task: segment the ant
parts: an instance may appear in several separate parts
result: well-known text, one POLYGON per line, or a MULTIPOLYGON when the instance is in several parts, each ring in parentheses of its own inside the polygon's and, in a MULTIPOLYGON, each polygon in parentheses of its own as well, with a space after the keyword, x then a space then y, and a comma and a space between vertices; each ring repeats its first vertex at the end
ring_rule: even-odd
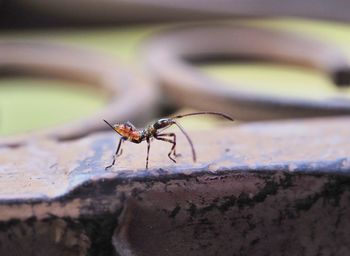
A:
POLYGON ((176 133, 161 133, 166 129, 173 125, 177 126, 185 136, 191 146, 193 161, 196 162, 196 153, 192 141, 189 136, 176 120, 177 119, 189 116, 209 114, 216 115, 223 117, 231 121, 235 121, 231 117, 225 114, 216 112, 196 112, 182 115, 178 115, 173 117, 160 119, 154 123, 149 125, 143 129, 138 129, 131 123, 129 121, 124 123, 119 123, 112 125, 105 120, 102 120, 110 127, 121 136, 115 153, 113 156, 113 161, 110 166, 105 167, 106 170, 114 165, 117 157, 119 157, 122 153, 121 146, 123 142, 127 140, 134 143, 138 144, 145 140, 147 141, 147 146, 146 169, 148 169, 148 165, 150 146, 150 142, 152 138, 163 141, 171 143, 172 145, 170 152, 168 154, 169 159, 176 163, 176 161, 173 157, 180 156, 176 152, 176 133))

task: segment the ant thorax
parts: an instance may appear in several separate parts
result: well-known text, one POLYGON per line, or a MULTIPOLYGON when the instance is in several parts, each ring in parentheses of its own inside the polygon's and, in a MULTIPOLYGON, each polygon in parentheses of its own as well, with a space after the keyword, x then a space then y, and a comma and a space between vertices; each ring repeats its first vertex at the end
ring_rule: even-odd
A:
POLYGON ((148 125, 143 131, 144 131, 144 135, 147 137, 150 137, 154 135, 155 133, 156 135, 157 129, 155 129, 154 124, 150 124, 152 125, 148 125))

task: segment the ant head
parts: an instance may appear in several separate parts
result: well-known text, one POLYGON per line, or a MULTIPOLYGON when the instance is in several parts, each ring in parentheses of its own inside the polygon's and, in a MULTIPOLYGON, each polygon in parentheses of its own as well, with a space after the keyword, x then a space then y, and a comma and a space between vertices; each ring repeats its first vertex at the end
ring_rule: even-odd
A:
POLYGON ((164 119, 160 119, 153 125, 155 129, 159 129, 166 128, 172 125, 173 124, 173 120, 170 118, 162 118, 164 119))

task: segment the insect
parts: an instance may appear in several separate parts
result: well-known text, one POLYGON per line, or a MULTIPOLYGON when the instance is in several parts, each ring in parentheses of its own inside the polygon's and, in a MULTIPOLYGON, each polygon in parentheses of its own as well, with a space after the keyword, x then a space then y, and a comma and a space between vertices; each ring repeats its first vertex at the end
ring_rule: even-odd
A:
POLYGON ((103 120, 105 123, 121 136, 115 153, 113 156, 113 160, 111 164, 104 169, 110 168, 115 164, 116 160, 123 152, 121 148, 123 142, 127 140, 131 142, 139 144, 143 141, 147 141, 147 150, 146 165, 146 169, 148 169, 148 165, 150 148, 150 143, 152 138, 162 141, 167 142, 173 144, 168 155, 169 159, 175 163, 176 163, 175 157, 180 156, 176 152, 176 133, 164 133, 163 131, 173 125, 176 125, 185 136, 191 147, 193 160, 195 163, 196 159, 196 153, 194 148, 193 143, 189 136, 182 127, 176 120, 184 117, 198 115, 204 115, 208 114, 213 115, 217 115, 225 118, 231 121, 235 121, 231 117, 225 114, 216 112, 196 112, 180 115, 175 116, 168 118, 164 118, 160 119, 143 129, 138 129, 131 123, 129 121, 124 123, 119 123, 112 125, 105 120, 103 120))

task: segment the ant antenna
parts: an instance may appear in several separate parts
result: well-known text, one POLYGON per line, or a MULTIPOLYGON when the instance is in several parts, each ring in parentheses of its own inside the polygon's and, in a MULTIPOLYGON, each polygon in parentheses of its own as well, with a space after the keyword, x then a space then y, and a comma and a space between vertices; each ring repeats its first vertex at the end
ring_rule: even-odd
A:
POLYGON ((207 111, 203 112, 196 112, 182 115, 178 115, 171 118, 176 119, 182 118, 187 116, 200 115, 209 114, 214 115, 218 115, 227 119, 231 121, 234 121, 234 119, 227 115, 222 113, 216 112, 207 111))
POLYGON ((179 124, 174 120, 173 119, 174 124, 178 126, 179 130, 180 129, 187 139, 191 147, 193 159, 194 162, 196 162, 196 153, 194 148, 193 143, 189 136, 186 132, 182 127, 183 126, 179 126, 181 125, 179 124))
POLYGON ((112 128, 110 129, 112 129, 119 134, 115 129, 110 123, 103 119, 104 122, 110 127, 112 128))

